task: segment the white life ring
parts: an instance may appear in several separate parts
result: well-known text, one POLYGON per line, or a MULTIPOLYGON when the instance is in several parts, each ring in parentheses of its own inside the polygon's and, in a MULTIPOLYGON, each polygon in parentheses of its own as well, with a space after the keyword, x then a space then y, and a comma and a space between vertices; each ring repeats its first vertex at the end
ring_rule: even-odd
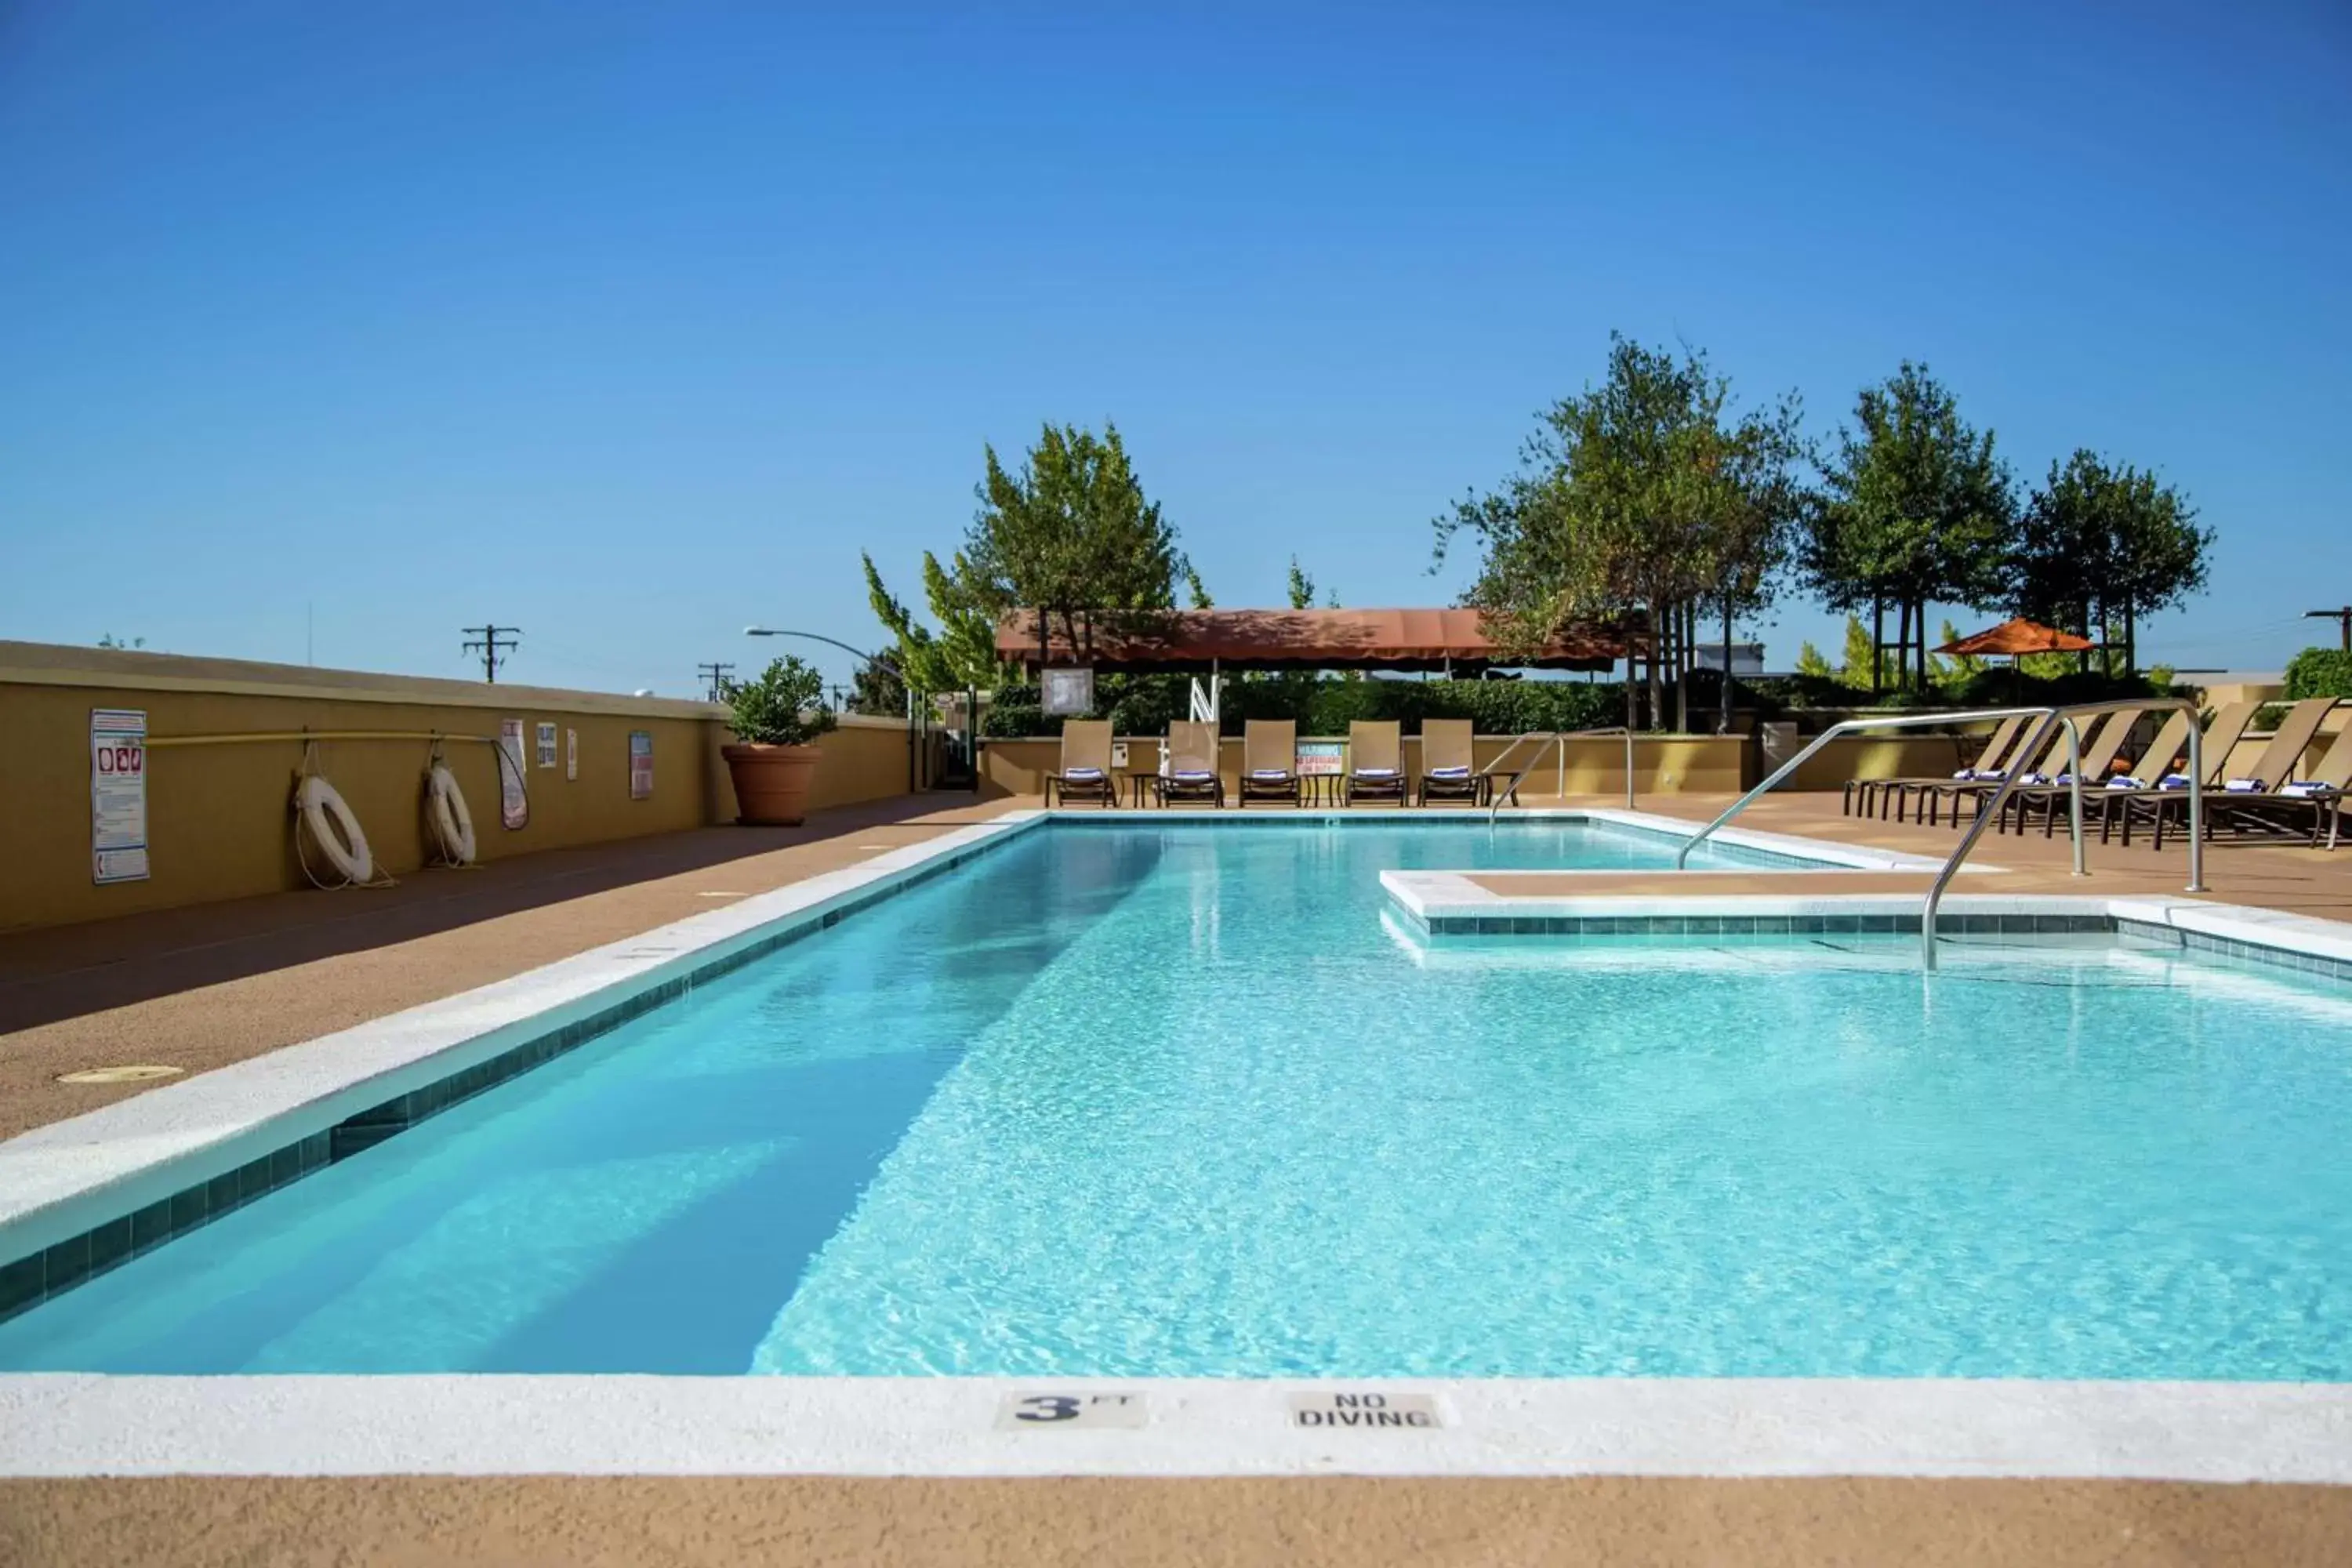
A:
POLYGON ((308 827, 312 840, 333 868, 350 883, 359 884, 372 881, 374 870, 369 844, 359 822, 338 792, 324 778, 314 774, 304 777, 298 787, 296 803, 303 826, 308 827))
POLYGON ((436 762, 427 775, 428 814, 443 855, 449 863, 459 866, 473 864, 477 852, 477 839, 468 807, 454 773, 443 763, 436 762))

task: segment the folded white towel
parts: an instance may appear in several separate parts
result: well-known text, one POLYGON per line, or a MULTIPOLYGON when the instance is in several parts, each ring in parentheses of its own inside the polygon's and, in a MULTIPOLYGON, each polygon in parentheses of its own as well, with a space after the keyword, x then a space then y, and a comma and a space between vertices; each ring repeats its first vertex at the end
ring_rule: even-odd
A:
POLYGON ((1216 776, 1213 772, 1199 770, 1176 770, 1170 776, 1176 781, 1187 783, 1200 783, 1211 781, 1216 776))
POLYGON ((1287 770, 1276 769, 1254 769, 1250 773, 1251 779, 1262 781, 1286 781, 1292 776, 1287 770))
POLYGON ((2037 773, 2029 773, 2021 776, 2020 783, 2029 785, 2044 785, 2055 782, 2047 775, 2037 773))
POLYGON ((2127 790, 2136 790, 2147 787, 2140 780, 2129 775, 2121 775, 2107 780, 2107 787, 2112 789, 2127 790))
POLYGON ((2168 773, 2160 780, 2157 787, 2163 790, 2186 790, 2190 786, 2191 781, 2188 775, 2177 773, 2168 773))
POLYGON ((1973 769, 1963 768, 1955 772, 1951 776, 1955 781, 1965 781, 1974 779, 1977 775, 1973 769))
POLYGON ((1076 767, 1064 770, 1063 775, 1065 779, 1076 781, 1097 781, 1104 777, 1103 770, 1091 767, 1076 767))
POLYGON ((2263 782, 2257 778, 2231 778, 2225 782, 2225 791, 2234 793, 2262 793, 2265 787, 2263 782))
POLYGON ((1398 776, 1398 770, 1391 768, 1367 768, 1354 769, 1355 776, 1367 779, 1391 779, 1398 776))
POLYGON ((2303 798, 2322 797, 2340 793, 2336 788, 2322 781, 2294 781, 2282 785, 2277 793, 2283 795, 2303 798))
POLYGON ((1429 772, 1429 776, 1438 778, 1467 778, 1472 771, 1465 765, 1433 767, 1429 772))

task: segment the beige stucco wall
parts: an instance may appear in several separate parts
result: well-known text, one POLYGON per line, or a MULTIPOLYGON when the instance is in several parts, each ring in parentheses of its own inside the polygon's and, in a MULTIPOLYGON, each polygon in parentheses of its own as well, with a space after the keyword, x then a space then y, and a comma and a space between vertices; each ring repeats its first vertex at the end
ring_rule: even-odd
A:
MULTIPOLYGON (((1635 773, 1637 793, 1736 793, 1746 785, 1752 744, 1742 737, 1636 737, 1635 773)), ((1622 795, 1625 784, 1622 738, 1570 739, 1563 773, 1556 747, 1521 746, 1512 761, 1529 771, 1522 794, 1553 794, 1564 779, 1566 795, 1622 795)), ((981 765, 984 795, 1039 795, 1045 774, 1059 765, 1058 739, 993 739, 984 742, 981 765)), ((1129 764, 1121 773, 1121 802, 1128 800, 1127 777, 1158 773, 1159 737, 1126 738, 1129 764)), ((1243 758, 1243 741, 1228 736, 1223 742, 1221 766, 1230 798, 1236 793, 1243 758)), ((1475 743, 1475 762, 1483 768, 1499 761, 1513 742, 1510 737, 1478 737, 1475 743)), ((1402 764, 1410 776, 1420 769, 1420 738, 1404 737, 1402 764)), ((1301 736, 1302 742, 1345 739, 1301 736)))
MULTIPOLYGON (((1982 746, 1984 732, 1964 741, 1956 735, 1893 734, 1840 736, 1805 762, 1781 788, 1799 791, 1836 790, 1853 779, 1946 777, 1964 766, 1982 746)), ((1803 737, 1799 745, 1810 743, 1811 737, 1803 737)), ((1990 724, 1979 728, 1989 734, 1990 724)))
MULTIPOLYGON (((735 807, 719 748, 727 739, 723 710, 709 704, 0 641, 0 931, 247 896, 307 885, 296 851, 289 798, 305 747, 296 740, 172 746, 172 738, 297 731, 394 731, 496 738, 501 719, 523 720, 530 821, 519 830, 501 826, 498 767, 491 744, 451 738, 442 750, 471 808, 480 859, 730 822, 735 807), (96 886, 91 876, 89 715, 94 708, 140 709, 147 714, 148 880, 96 886), (653 736, 654 789, 644 800, 629 796, 628 742, 635 730, 653 736), (538 766, 535 742, 541 721, 557 725, 555 766, 538 766), (578 776, 565 776, 564 732, 578 733, 578 776)), ((316 767, 345 798, 365 831, 377 863, 396 877, 416 873, 426 857, 423 784, 432 742, 422 739, 321 741, 315 747, 316 767)), ((813 801, 820 807, 906 793, 906 727, 892 721, 849 718, 826 740, 813 801)))

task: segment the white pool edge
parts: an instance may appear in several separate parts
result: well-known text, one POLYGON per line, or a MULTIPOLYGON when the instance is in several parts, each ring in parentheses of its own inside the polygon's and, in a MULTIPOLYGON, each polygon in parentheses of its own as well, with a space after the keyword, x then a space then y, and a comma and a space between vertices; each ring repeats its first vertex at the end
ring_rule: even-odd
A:
POLYGON ((1234 1477, 1304 1475, 2064 1478, 2218 1482, 2352 1483, 2352 1385, 1841 1379, 1273 1380, 910 1379, 486 1375, 152 1377, 58 1373, 0 1377, 0 1475, 17 1477, 203 1475, 340 1476, 433 1474, 1234 1477), (1308 1430, 1295 1424, 1292 1394, 1328 1392, 1427 1398, 1444 1425, 1426 1429, 1308 1430), (1005 1428, 1005 1401, 1043 1394, 1124 1396, 1142 1415, 1136 1426, 1005 1428))

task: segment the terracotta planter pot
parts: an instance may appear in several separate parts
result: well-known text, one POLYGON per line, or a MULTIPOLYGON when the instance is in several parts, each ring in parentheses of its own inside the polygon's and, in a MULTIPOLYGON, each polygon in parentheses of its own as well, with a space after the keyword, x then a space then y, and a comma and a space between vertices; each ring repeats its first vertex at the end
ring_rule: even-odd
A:
POLYGON ((738 824, 763 826, 800 826, 804 820, 814 770, 822 752, 815 745, 778 745, 760 743, 730 743, 720 748, 730 770, 739 806, 738 824))

